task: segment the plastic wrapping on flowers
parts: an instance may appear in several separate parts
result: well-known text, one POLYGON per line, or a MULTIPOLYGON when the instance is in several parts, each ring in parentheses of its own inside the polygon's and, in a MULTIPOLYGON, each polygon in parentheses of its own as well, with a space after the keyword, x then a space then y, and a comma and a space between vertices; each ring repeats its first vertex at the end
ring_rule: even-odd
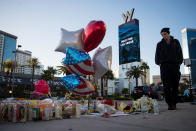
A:
MULTIPOLYGON (((142 98, 138 99, 135 101, 134 102, 132 106, 133 110, 133 111, 138 112, 142 111, 141 110, 141 99, 142 98)), ((148 111, 149 112, 153 111, 153 107, 154 103, 152 98, 147 98, 146 100, 148 111)))

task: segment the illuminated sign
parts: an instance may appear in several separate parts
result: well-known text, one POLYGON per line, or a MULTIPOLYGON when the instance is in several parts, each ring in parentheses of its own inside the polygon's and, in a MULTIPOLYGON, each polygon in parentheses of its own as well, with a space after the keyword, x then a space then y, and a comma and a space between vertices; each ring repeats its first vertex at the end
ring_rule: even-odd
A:
POLYGON ((136 19, 134 19, 126 23, 119 26, 119 65, 137 61, 138 62, 140 62, 140 47, 139 30, 139 21, 136 19))

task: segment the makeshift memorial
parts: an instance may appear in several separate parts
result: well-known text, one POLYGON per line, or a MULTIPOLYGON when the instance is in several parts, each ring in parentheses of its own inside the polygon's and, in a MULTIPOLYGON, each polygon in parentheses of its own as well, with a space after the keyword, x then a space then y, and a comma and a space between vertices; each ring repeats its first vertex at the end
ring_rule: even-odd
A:
POLYGON ((8 103, 8 121, 10 121, 11 122, 14 116, 14 110, 13 103, 8 103))
POLYGON ((81 105, 80 104, 76 104, 76 116, 74 117, 79 118, 80 118, 81 110, 81 105))
POLYGON ((154 99, 154 114, 157 115, 159 114, 159 108, 158 103, 156 99, 154 99))
POLYGON ((52 105, 46 104, 44 110, 43 118, 41 119, 46 120, 50 120, 50 116, 51 106, 52 105))
POLYGON ((55 119, 62 119, 62 104, 61 103, 56 101, 55 104, 55 119))
POLYGON ((105 112, 100 116, 102 117, 109 118, 110 117, 110 113, 109 112, 105 112))
POLYGON ((142 111, 144 115, 147 115, 148 113, 147 98, 146 96, 142 96, 141 99, 141 113, 142 111))
POLYGON ((27 118, 27 108, 26 103, 20 103, 18 106, 18 121, 21 122, 26 122, 27 118))
POLYGON ((8 108, 7 104, 3 104, 2 106, 1 113, 1 120, 6 121, 8 120, 8 108))
POLYGON ((127 106, 127 104, 123 102, 121 102, 119 108, 119 110, 123 112, 124 110, 127 106))
POLYGON ((35 105, 32 109, 32 118, 34 121, 39 120, 40 116, 40 107, 37 105, 35 105))

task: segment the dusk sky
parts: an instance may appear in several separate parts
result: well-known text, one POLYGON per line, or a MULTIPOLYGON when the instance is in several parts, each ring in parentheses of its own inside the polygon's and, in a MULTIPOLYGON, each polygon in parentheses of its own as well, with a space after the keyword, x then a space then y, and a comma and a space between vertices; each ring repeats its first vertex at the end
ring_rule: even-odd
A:
MULTIPOLYGON (((160 30, 164 27, 170 27, 171 35, 178 39, 182 46, 181 30, 184 28, 196 28, 196 0, 0 0, 0 30, 7 32, 17 36, 17 44, 22 45, 22 50, 28 50, 32 52, 33 57, 37 57, 39 60, 45 67, 50 66, 58 66, 65 55, 59 52, 55 52, 54 50, 59 44, 61 36, 60 27, 70 31, 74 31, 86 27, 89 22, 93 20, 101 20, 105 22, 106 26, 106 33, 102 43, 98 46, 102 48, 109 46, 112 46, 113 53, 112 70, 119 68, 119 56, 118 29, 118 25, 125 23, 122 17, 122 13, 125 13, 135 7, 135 11, 133 17, 139 20, 140 28, 139 26, 140 35, 141 59, 147 62, 150 67, 151 80, 153 75, 160 75, 159 67, 155 65, 154 58, 156 46, 157 42, 161 40, 160 30)), ((183 74, 184 72, 184 64, 180 67, 183 74)), ((90 56, 92 57, 96 49, 90 52, 90 56)))

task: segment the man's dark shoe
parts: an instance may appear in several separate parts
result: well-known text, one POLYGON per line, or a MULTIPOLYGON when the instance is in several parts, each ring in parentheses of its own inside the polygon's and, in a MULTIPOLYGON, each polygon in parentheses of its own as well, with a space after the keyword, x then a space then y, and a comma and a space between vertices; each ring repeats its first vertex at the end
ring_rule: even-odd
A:
POLYGON ((168 105, 168 110, 172 110, 172 106, 170 105, 168 105))
POLYGON ((176 105, 172 105, 173 110, 176 110, 176 105))
POLYGON ((176 110, 176 105, 168 105, 168 110, 176 110))

